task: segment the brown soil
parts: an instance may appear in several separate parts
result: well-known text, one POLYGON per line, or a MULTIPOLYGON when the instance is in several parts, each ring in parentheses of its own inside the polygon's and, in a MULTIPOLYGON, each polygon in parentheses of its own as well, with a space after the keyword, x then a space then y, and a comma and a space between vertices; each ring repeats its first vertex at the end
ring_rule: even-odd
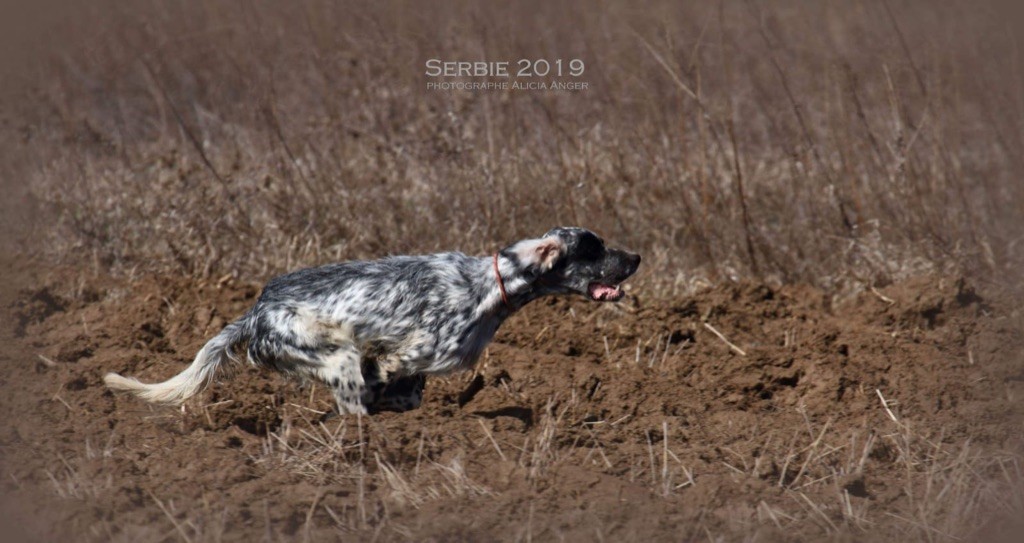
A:
POLYGON ((153 381, 181 371, 205 340, 254 301, 260 286, 169 277, 75 279, 66 271, 35 276, 30 265, 8 273, 28 286, 5 292, 4 361, 2 407, 9 421, 1 430, 5 516, 16 520, 24 537, 52 541, 281 540, 334 537, 392 540, 688 539, 714 537, 879 539, 954 533, 970 536, 985 528, 981 513, 999 513, 1019 467, 1023 386, 1021 317, 995 295, 978 293, 962 279, 924 278, 869 292, 835 305, 821 291, 807 287, 774 288, 755 284, 720 285, 690 297, 662 300, 640 294, 617 306, 566 300, 536 303, 506 323, 475 373, 431 380, 421 410, 371 417, 321 420, 329 397, 265 371, 242 368, 181 409, 154 408, 103 388, 101 374, 113 370, 153 381), (707 325, 721 333, 746 355, 728 346, 707 325))

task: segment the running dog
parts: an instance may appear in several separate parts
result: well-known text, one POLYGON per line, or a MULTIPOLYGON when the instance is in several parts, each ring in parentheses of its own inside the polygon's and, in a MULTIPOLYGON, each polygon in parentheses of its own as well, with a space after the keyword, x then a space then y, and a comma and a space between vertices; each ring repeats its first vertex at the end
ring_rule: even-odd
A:
POLYGON ((147 384, 110 372, 103 379, 111 389, 129 391, 147 401, 177 405, 207 387, 220 365, 236 359, 243 346, 251 364, 302 378, 319 380, 331 388, 339 413, 358 414, 415 409, 420 405, 426 376, 471 369, 503 321, 519 309, 541 296, 575 294, 597 301, 618 301, 625 295, 619 285, 637 271, 641 256, 609 247, 594 233, 582 228, 558 227, 539 238, 519 241, 488 257, 471 257, 458 252, 421 256, 393 256, 379 260, 345 262, 301 270, 274 278, 268 283, 252 309, 208 342, 185 371, 162 383, 147 384))

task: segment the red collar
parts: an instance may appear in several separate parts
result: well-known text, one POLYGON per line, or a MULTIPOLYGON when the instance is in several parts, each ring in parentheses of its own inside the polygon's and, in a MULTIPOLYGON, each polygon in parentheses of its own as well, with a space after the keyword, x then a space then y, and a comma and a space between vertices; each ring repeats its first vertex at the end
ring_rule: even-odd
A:
POLYGON ((500 292, 503 303, 508 307, 511 308, 506 291, 502 277, 499 270, 498 261, 498 253, 496 252, 493 256, 493 266, 500 292))

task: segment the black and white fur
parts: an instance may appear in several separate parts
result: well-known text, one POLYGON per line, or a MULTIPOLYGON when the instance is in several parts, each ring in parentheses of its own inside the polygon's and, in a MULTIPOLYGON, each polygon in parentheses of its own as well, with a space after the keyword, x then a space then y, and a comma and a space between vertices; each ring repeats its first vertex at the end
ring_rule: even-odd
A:
POLYGON ((542 296, 576 293, 597 301, 614 301, 624 296, 619 284, 636 272, 641 256, 606 246, 598 236, 583 228, 559 227, 539 238, 519 241, 488 257, 471 257, 458 252, 421 256, 395 256, 373 261, 353 261, 305 269, 271 279, 252 308, 206 344, 186 370, 165 382, 150 385, 111 372, 103 378, 109 388, 130 391, 150 402, 180 404, 210 383, 218 366, 236 358, 235 351, 245 345, 250 363, 307 379, 317 379, 331 388, 340 413, 370 413, 386 410, 402 411, 419 407, 426 376, 471 369, 503 321, 521 307, 542 296))

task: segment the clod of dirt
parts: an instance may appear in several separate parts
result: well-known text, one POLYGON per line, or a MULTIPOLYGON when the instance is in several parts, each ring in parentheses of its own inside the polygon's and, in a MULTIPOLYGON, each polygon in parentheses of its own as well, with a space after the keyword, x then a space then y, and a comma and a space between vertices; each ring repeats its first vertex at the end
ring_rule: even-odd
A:
POLYGON ((56 357, 56 361, 68 363, 75 363, 85 358, 93 357, 95 346, 91 344, 86 339, 85 344, 75 343, 66 344, 61 348, 56 357))
POLYGON ((58 312, 64 311, 67 306, 67 302, 55 294, 47 287, 32 291, 21 291, 25 298, 15 303, 14 310, 15 323, 14 336, 24 338, 27 327, 41 322, 50 316, 58 312))
POLYGON ((865 481, 861 475, 846 482, 842 487, 850 496, 861 498, 870 498, 871 496, 867 489, 865 481))

